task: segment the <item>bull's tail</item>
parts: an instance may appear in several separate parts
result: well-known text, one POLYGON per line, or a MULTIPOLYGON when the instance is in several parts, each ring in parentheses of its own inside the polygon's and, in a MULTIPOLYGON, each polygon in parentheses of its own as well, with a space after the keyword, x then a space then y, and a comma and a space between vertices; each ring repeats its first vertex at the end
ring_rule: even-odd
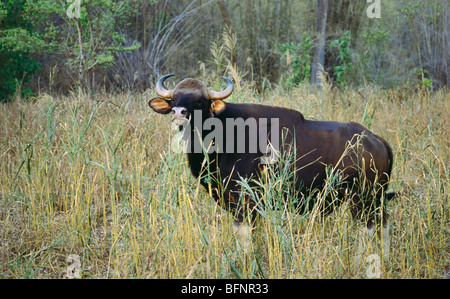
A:
POLYGON ((388 168, 385 173, 386 179, 384 184, 383 185, 383 193, 386 195, 384 196, 386 200, 390 200, 396 197, 397 193, 395 192, 391 192, 387 193, 386 191, 388 186, 389 178, 390 180, 393 164, 393 154, 392 149, 386 140, 379 136, 375 134, 374 134, 376 138, 380 140, 385 146, 387 151, 389 160, 389 164, 388 168))
POLYGON ((385 193, 385 194, 384 198, 388 201, 392 200, 394 198, 398 195, 397 194, 396 192, 388 192, 390 193, 385 193))

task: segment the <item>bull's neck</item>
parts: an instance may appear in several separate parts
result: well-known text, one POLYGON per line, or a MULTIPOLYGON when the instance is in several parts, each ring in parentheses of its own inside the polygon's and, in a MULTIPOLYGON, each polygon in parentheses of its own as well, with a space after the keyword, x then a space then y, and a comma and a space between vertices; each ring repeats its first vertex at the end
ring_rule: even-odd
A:
POLYGON ((187 158, 192 174, 196 177, 202 176, 204 179, 209 174, 215 173, 217 169, 218 161, 221 155, 214 152, 205 155, 210 145, 204 143, 205 136, 207 136, 213 129, 204 129, 205 120, 209 118, 201 114, 194 114, 189 123, 189 126, 185 128, 184 138, 187 143, 187 158))

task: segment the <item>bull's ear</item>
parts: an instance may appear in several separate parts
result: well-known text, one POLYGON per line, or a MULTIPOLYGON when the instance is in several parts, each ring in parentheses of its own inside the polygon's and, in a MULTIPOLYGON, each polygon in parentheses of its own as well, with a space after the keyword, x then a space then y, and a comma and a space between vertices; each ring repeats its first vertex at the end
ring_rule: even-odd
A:
POLYGON ((224 101, 220 100, 213 100, 211 104, 211 112, 215 114, 216 115, 218 115, 224 111, 226 107, 226 103, 224 101))
POLYGON ((157 97, 159 98, 154 98, 149 101, 149 106, 156 112, 162 114, 167 114, 171 112, 172 108, 170 104, 170 100, 168 100, 161 98, 157 97))

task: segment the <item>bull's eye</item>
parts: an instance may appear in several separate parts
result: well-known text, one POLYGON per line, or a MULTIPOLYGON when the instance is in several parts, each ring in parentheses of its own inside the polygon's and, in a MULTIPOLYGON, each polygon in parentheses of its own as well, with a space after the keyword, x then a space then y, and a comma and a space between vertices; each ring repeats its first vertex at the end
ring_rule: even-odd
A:
POLYGON ((182 115, 186 115, 187 114, 187 110, 183 109, 182 111, 181 109, 181 113, 182 115))

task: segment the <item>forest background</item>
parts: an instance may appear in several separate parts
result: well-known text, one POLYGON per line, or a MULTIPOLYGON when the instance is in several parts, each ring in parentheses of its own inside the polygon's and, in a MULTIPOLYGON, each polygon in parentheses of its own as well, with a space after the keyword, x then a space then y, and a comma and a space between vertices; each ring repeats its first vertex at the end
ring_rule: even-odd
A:
POLYGON ((65 94, 80 87, 87 93, 141 91, 151 88, 158 77, 167 73, 176 73, 179 78, 226 75, 228 64, 239 71, 244 81, 254 83, 258 93, 280 83, 289 86, 314 79, 316 75, 313 62, 315 53, 323 37, 322 65, 329 79, 337 86, 374 84, 386 88, 394 88, 423 86, 434 89, 449 86, 449 2, 441 0, 411 1, 399 0, 395 1, 307 0, 251 0, 245 1, 203 0, 185 1, 153 0, 149 1, 135 0, 116 1, 110 0, 70 1, 38 0, 1 0, 0 6, 0 99, 4 102, 19 96, 34 96, 43 92, 65 94), (218 45, 225 28, 232 33, 236 46, 229 58, 218 45))

